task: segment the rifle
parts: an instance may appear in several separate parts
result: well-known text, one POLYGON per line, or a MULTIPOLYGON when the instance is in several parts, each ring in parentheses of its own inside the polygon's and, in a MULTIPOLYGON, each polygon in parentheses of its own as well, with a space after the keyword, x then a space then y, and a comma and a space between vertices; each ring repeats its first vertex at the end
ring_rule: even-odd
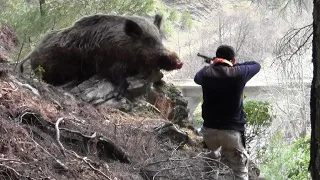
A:
POLYGON ((211 58, 207 56, 203 55, 199 53, 196 55, 205 59, 205 63, 211 64, 210 63, 211 60, 212 62, 215 58, 216 57, 211 58))

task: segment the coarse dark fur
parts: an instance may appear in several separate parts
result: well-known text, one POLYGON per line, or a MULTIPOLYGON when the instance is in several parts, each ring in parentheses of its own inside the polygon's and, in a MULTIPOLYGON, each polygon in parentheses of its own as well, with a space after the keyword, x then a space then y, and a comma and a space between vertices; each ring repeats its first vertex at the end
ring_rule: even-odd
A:
POLYGON ((168 71, 181 68, 183 64, 175 53, 167 49, 163 44, 161 39, 160 30, 162 20, 162 16, 156 15, 153 23, 145 18, 137 16, 123 16, 98 14, 85 17, 77 21, 73 26, 64 29, 51 31, 44 37, 36 49, 29 54, 21 63, 21 71, 23 71, 22 67, 24 62, 29 59, 31 60, 31 66, 33 70, 40 66, 44 68, 43 79, 46 82, 53 85, 61 85, 74 80, 84 80, 96 74, 109 78, 114 84, 120 88, 119 94, 123 94, 128 85, 126 78, 137 74, 141 72, 147 72, 159 69, 167 70, 168 71))

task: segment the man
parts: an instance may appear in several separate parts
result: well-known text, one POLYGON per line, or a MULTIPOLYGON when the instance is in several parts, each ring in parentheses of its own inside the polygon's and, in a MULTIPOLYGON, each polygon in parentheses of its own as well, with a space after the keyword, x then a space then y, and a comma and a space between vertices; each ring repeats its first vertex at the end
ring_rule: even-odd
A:
POLYGON ((245 149, 244 135, 246 120, 246 116, 243 110, 243 91, 246 84, 252 77, 260 71, 260 64, 254 61, 235 64, 235 53, 233 47, 226 45, 220 45, 216 52, 216 58, 210 62, 210 66, 203 67, 195 76, 194 82, 202 86, 203 96, 202 113, 202 117, 204 121, 201 131, 203 135, 204 142, 211 151, 209 157, 215 160, 220 160, 221 154, 222 152, 225 156, 228 166, 232 169, 236 179, 243 180, 248 180, 248 156, 245 149))

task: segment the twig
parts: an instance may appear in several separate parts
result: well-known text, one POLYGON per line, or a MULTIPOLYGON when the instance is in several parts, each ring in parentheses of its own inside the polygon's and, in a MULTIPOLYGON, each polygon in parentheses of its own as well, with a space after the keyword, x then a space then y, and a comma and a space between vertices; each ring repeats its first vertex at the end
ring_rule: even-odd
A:
POLYGON ((213 161, 226 167, 230 169, 231 169, 229 166, 217 160, 207 157, 205 157, 199 155, 203 153, 200 153, 196 156, 192 158, 199 158, 213 161))
POLYGON ((55 125, 56 135, 56 140, 60 148, 60 150, 65 157, 66 157, 65 150, 61 142, 60 143, 60 138, 59 123, 65 118, 59 118, 56 123, 55 125))
POLYGON ((177 151, 178 148, 183 147, 183 146, 185 143, 186 142, 183 142, 179 143, 180 144, 176 147, 175 147, 171 154, 172 157, 174 153, 176 151, 177 151))
POLYGON ((73 119, 72 120, 79 122, 83 124, 87 121, 80 119, 78 119, 74 114, 70 113, 69 114, 73 119))
POLYGON ((78 131, 72 130, 65 128, 58 128, 63 131, 67 131, 69 133, 77 134, 84 138, 91 139, 96 138, 97 137, 97 133, 95 132, 91 135, 90 136, 82 134, 82 133, 78 131))
POLYGON ((19 177, 25 177, 23 176, 14 169, 11 167, 4 164, 0 164, 0 166, 1 166, 12 171, 13 172, 19 177))
POLYGON ((304 42, 300 45, 299 46, 294 53, 292 53, 288 60, 290 61, 292 57, 298 53, 302 48, 303 46, 304 48, 304 46, 308 41, 313 34, 314 33, 310 33, 310 34, 304 42))
POLYGON ((154 110, 162 116, 162 118, 165 118, 163 119, 168 120, 165 116, 157 107, 153 105, 148 102, 146 102, 146 106, 149 107, 153 108, 153 110, 154 110))
MULTIPOLYGON (((280 59, 282 63, 282 61, 281 58, 287 56, 291 55, 290 56, 287 60, 286 58, 287 61, 291 60, 293 56, 297 54, 307 43, 310 38, 313 34, 312 31, 309 35, 308 32, 310 32, 313 26, 311 25, 313 24, 309 24, 305 26, 300 28, 296 28, 289 30, 277 44, 278 47, 274 50, 277 52, 275 52, 277 56, 276 59, 280 59), (285 51, 284 48, 287 47, 291 49, 289 50, 293 50, 292 45, 291 45, 294 38, 298 36, 298 34, 303 30, 304 30, 304 34, 300 36, 303 37, 307 37, 304 42, 299 45, 298 46, 296 50, 292 53, 286 54, 288 53, 282 53, 280 52, 285 51)), ((275 62, 275 60, 274 59, 271 65, 272 66, 275 62)))
POLYGON ((76 152, 67 150, 65 151, 67 152, 79 159, 85 162, 90 168, 104 177, 109 180, 111 180, 111 178, 106 175, 106 174, 99 170, 94 167, 93 166, 90 162, 88 162, 86 157, 80 157, 76 152))
POLYGON ((144 144, 142 146, 143 151, 146 156, 148 156, 148 160, 150 157, 150 156, 147 152, 145 148, 146 148, 144 144))
POLYGON ((19 115, 17 122, 18 120, 21 124, 23 120, 23 118, 26 114, 27 115, 34 115, 32 116, 36 117, 36 113, 31 112, 27 110, 26 111, 19 115))
MULTIPOLYGON (((160 173, 164 171, 175 169, 180 168, 184 168, 193 167, 193 165, 189 165, 185 166, 181 166, 168 168, 164 168, 160 170, 154 175, 152 180, 155 180, 156 176, 160 173)), ((151 171, 153 170, 149 170, 147 171, 151 171)))
POLYGON ((194 179, 194 177, 193 177, 189 167, 184 160, 184 164, 185 164, 188 171, 192 179, 194 179))
POLYGON ((17 163, 26 165, 30 163, 28 163, 22 162, 21 160, 11 159, 0 158, 0 162, 4 162, 17 163))
POLYGON ((36 145, 37 146, 38 146, 46 153, 54 159, 60 166, 66 170, 68 170, 68 168, 58 159, 50 153, 43 147, 39 144, 33 139, 32 140, 36 145))

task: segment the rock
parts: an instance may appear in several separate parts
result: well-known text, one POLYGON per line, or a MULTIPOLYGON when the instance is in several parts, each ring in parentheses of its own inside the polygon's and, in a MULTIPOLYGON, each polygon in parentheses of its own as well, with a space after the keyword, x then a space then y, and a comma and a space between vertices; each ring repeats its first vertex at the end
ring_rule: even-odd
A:
POLYGON ((167 83, 163 81, 159 81, 159 82, 154 83, 153 87, 154 87, 150 92, 147 99, 149 103, 155 104, 155 106, 160 109, 159 110, 164 112, 165 115, 168 110, 169 105, 171 107, 170 111, 167 117, 170 121, 183 127, 187 127, 189 126, 188 117, 189 112, 188 107, 188 103, 186 99, 185 100, 183 96, 179 89, 178 89, 172 84, 167 84, 167 83), (161 101, 163 108, 158 106, 157 102, 161 101))
POLYGON ((109 100, 108 101, 98 105, 102 106, 106 106, 115 108, 127 113, 132 111, 133 107, 133 105, 128 99, 124 98, 123 98, 119 101, 118 102, 117 100, 113 98, 109 100))
POLYGON ((166 123, 163 123, 158 126, 154 128, 155 132, 157 132, 159 138, 162 139, 170 139, 171 141, 172 142, 177 144, 181 146, 182 146, 187 143, 188 143, 189 138, 187 133, 181 130, 174 124, 170 122, 166 123))
POLYGON ((181 126, 186 127, 186 125, 184 124, 188 123, 188 109, 185 107, 181 105, 178 105, 173 108, 171 114, 170 112, 169 118, 172 122, 181 126))
POLYGON ((164 74, 160 71, 156 71, 154 72, 150 75, 149 80, 150 82, 155 83, 162 81, 161 80, 164 76, 164 74))
POLYGON ((144 79, 140 79, 139 77, 130 77, 127 79, 129 83, 129 88, 128 86, 127 92, 125 96, 129 99, 133 99, 132 100, 140 96, 141 96, 145 95, 148 90, 149 88, 150 90, 151 85, 148 81, 144 79))
POLYGON ((113 94, 114 87, 113 84, 105 79, 101 78, 97 76, 93 76, 93 77, 83 82, 70 90, 70 92, 79 97, 83 100, 87 102, 89 102, 93 104, 97 104, 102 103, 112 98, 113 94))
POLYGON ((100 77, 96 75, 85 81, 81 82, 71 82, 62 86, 66 90, 85 101, 94 105, 103 105, 113 107, 125 112, 129 112, 132 111, 135 105, 134 103, 138 101, 145 101, 157 107, 163 117, 168 119, 174 123, 184 127, 186 127, 188 122, 188 115, 187 100, 184 99, 181 92, 172 84, 167 84, 160 79, 164 76, 161 71, 153 71, 150 75, 140 74, 139 75, 127 78, 129 85, 125 97, 118 101, 114 99, 114 91, 116 87, 107 79, 100 77))
MULTIPOLYGON (((96 75, 89 79, 80 83, 74 82, 69 83, 63 86, 64 89, 79 97, 83 100, 92 104, 103 104, 116 107, 121 107, 118 105, 127 102, 113 100, 113 94, 115 87, 108 79, 102 78, 96 75)), ((151 85, 147 80, 141 78, 140 74, 139 76, 130 77, 127 79, 130 84, 125 97, 132 100, 138 97, 146 94, 151 85)))

